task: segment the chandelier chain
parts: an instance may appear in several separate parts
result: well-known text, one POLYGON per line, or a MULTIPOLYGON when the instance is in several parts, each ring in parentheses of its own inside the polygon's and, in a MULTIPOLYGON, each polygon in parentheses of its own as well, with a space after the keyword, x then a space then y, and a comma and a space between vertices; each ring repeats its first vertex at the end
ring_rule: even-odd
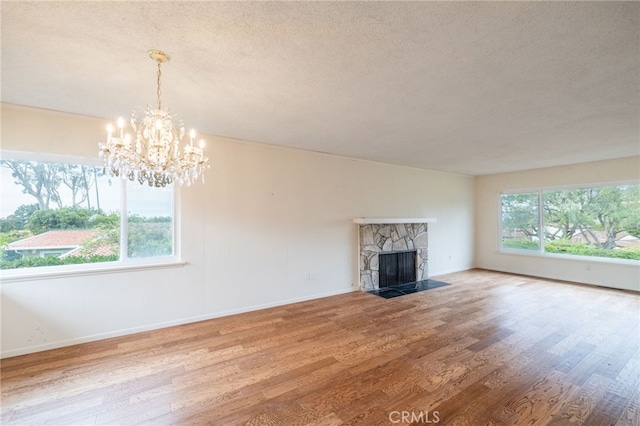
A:
POLYGON ((157 105, 159 111, 161 108, 161 63, 162 62, 158 61, 157 83, 157 105))

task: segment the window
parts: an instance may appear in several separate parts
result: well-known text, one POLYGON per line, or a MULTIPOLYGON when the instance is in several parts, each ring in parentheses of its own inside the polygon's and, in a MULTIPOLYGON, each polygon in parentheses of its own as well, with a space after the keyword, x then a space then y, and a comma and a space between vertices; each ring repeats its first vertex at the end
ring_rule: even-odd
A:
POLYGON ((505 194, 501 195, 501 249, 534 252, 640 260, 640 185, 621 185, 505 194))
POLYGON ((1 182, 0 187, 2 199, 0 218, 0 269, 13 269, 76 264, 114 262, 129 263, 152 258, 166 258, 174 255, 174 192, 172 187, 160 189, 141 186, 137 181, 131 182, 104 174, 103 167, 75 161, 35 161, 3 157, 0 161, 1 182))

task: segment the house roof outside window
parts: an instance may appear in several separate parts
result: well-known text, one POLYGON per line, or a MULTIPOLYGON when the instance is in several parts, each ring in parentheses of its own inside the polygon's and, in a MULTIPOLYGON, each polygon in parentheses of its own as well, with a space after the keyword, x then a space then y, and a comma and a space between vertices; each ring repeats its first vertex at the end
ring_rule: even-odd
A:
POLYGON ((82 243, 94 238, 98 235, 98 231, 94 229, 88 230, 60 230, 50 231, 20 240, 8 244, 7 248, 10 250, 23 250, 27 249, 31 250, 54 249, 73 249, 80 246, 82 243))

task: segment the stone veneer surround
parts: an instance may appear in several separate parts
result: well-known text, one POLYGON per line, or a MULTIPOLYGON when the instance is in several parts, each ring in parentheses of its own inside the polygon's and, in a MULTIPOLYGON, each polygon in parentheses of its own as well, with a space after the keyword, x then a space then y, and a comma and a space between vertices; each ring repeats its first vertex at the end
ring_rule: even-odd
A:
POLYGON ((359 224, 360 269, 359 273, 361 290, 371 290, 379 288, 379 253, 391 253, 401 251, 416 250, 416 281, 428 279, 428 243, 427 222, 423 223, 369 223, 359 224))

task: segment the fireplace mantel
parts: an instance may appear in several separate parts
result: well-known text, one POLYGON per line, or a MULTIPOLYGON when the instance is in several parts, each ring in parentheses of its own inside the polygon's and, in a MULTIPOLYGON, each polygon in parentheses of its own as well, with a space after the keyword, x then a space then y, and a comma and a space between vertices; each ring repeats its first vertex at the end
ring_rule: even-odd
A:
POLYGON ((352 223, 359 224, 402 224, 425 223, 433 223, 437 222, 437 218, 354 218, 352 223))

